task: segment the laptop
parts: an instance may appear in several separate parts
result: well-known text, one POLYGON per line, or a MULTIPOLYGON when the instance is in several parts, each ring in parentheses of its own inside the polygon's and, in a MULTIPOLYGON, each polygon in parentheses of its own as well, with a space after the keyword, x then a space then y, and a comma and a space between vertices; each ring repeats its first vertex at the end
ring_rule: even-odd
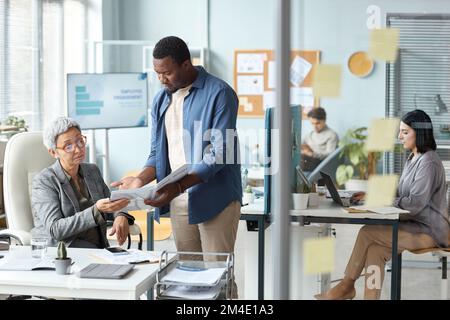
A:
POLYGON ((81 278, 87 278, 110 279, 121 279, 131 271, 134 267, 134 265, 124 264, 104 264, 92 263, 81 270, 77 275, 81 278))
POLYGON ((327 174, 321 171, 320 174, 321 175, 330 194, 330 195, 334 202, 344 207, 347 207, 355 205, 360 205, 362 201, 353 201, 352 198, 353 194, 357 192, 355 191, 346 191, 342 190, 338 191, 335 186, 330 176, 327 174))

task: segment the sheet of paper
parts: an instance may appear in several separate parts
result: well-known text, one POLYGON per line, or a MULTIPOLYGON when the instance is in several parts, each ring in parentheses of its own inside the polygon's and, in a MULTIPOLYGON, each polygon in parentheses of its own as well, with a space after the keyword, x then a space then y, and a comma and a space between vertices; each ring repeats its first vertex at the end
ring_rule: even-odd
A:
POLYGON ((174 285, 176 286, 171 286, 166 290, 164 291, 163 296, 168 297, 172 297, 181 299, 198 300, 211 300, 217 297, 221 290, 221 285, 211 286, 194 286, 174 285))
POLYGON ((313 91, 314 97, 339 97, 340 95, 341 87, 342 65, 325 65, 319 64, 314 67, 313 86, 313 91))
POLYGON ((237 78, 237 94, 240 95, 262 95, 264 91, 264 85, 263 76, 261 75, 239 75, 237 78))
POLYGON ((372 58, 386 61, 391 62, 396 60, 398 49, 399 29, 393 28, 387 28, 383 29, 373 29, 370 31, 370 35, 369 54, 372 58))
POLYGON ((373 207, 360 206, 356 207, 351 207, 347 208, 350 213, 367 213, 388 214, 392 214, 409 213, 409 211, 405 210, 395 207, 390 206, 378 207, 373 207))
POLYGON ((259 54, 241 53, 237 55, 237 72, 240 73, 263 73, 264 71, 264 61, 267 60, 267 56, 265 53, 259 54))
POLYGON ((369 128, 368 133, 368 138, 366 143, 366 147, 368 151, 378 151, 382 152, 387 151, 393 151, 398 131, 400 120, 396 118, 388 118, 384 119, 377 119, 373 120, 369 128))
POLYGON ((275 107, 275 91, 265 91, 263 95, 263 109, 265 110, 270 107, 275 107))
POLYGON ((396 193, 398 182, 398 175, 374 175, 369 178, 368 183, 368 187, 366 196, 366 200, 364 206, 368 208, 374 208, 386 206, 392 206, 393 201, 396 193))
POLYGON ((290 68, 290 79, 291 83, 295 86, 300 86, 310 71, 312 67, 312 64, 308 62, 308 61, 297 55, 293 60, 293 61, 290 68))
POLYGON ((190 284, 203 285, 214 285, 219 281, 226 270, 226 268, 210 268, 199 270, 192 271, 180 269, 177 267, 175 267, 166 275, 162 278, 161 282, 170 282, 190 284))
POLYGON ((314 106, 314 99, 313 92, 312 88, 308 87, 294 87, 290 88, 290 103, 296 105, 300 105, 304 107, 310 107, 314 106))
MULTIPOLYGON (((153 199, 156 192, 168 184, 175 182, 179 180, 183 177, 188 174, 189 167, 190 166, 186 164, 171 173, 155 185, 147 185, 140 188, 134 189, 115 190, 111 192, 110 200, 114 201, 120 199, 153 199)), ((138 203, 130 203, 131 206, 140 204, 138 203)), ((140 210, 140 208, 136 209, 129 209, 132 210, 140 210)))
POLYGON ((46 257, 43 259, 16 257, 12 255, 6 258, 0 262, 0 270, 13 270, 20 271, 43 270, 54 270, 55 266, 53 262, 54 257, 46 257))
POLYGON ((158 263, 161 257, 161 253, 157 252, 153 252, 143 251, 135 249, 128 249, 129 254, 121 255, 113 255, 105 250, 104 252, 97 252, 90 254, 101 260, 110 263, 117 264, 121 264, 132 263, 130 264, 139 263, 158 263))
POLYGON ((276 85, 276 74, 275 65, 275 61, 269 61, 268 64, 268 88, 270 89, 274 89, 276 85))
POLYGON ((304 274, 332 273, 334 269, 334 240, 330 237, 324 237, 326 238, 312 239, 306 239, 304 242, 304 255, 303 259, 304 263, 304 274))

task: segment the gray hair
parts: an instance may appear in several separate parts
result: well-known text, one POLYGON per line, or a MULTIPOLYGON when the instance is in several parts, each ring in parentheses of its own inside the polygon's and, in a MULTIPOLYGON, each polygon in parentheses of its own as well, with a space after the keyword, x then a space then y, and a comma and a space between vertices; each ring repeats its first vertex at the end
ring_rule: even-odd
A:
POLYGON ((45 128, 43 132, 43 144, 49 149, 56 150, 56 141, 59 135, 66 132, 72 127, 76 128, 81 132, 80 125, 74 120, 65 116, 60 116, 49 123, 45 128))

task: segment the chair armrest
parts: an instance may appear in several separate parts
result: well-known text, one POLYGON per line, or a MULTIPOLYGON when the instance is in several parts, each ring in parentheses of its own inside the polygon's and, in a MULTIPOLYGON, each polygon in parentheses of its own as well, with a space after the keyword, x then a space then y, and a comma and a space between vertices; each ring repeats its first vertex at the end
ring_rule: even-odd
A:
POLYGON ((0 230, 0 237, 7 237, 12 238, 20 242, 21 245, 30 245, 31 241, 31 234, 32 233, 21 230, 3 229, 5 230, 0 230))

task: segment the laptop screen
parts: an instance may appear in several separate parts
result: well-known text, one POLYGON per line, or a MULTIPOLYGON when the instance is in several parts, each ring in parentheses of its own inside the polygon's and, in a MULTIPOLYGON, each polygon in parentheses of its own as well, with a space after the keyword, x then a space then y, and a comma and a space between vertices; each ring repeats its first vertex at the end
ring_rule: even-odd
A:
POLYGON ((343 206, 344 205, 334 184, 330 176, 327 174, 321 171, 320 173, 325 182, 325 184, 330 193, 331 197, 332 197, 333 201, 343 206))

